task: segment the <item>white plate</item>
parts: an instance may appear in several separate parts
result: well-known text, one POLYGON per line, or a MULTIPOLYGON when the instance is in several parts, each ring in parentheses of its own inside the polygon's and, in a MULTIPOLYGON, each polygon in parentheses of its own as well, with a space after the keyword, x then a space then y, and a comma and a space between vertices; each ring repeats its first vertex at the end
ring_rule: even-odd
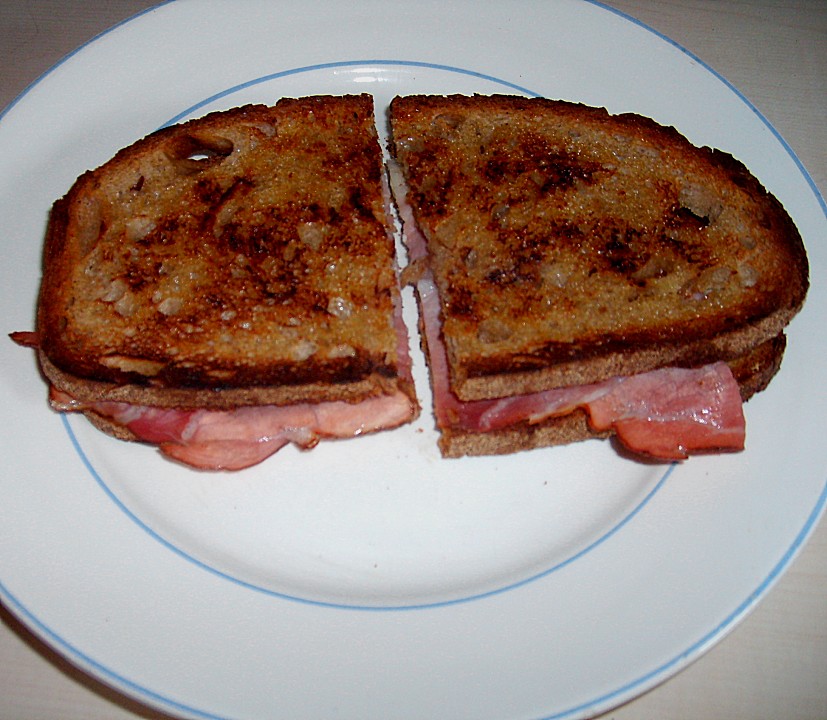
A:
POLYGON ((415 426, 301 453, 288 448, 255 469, 235 474, 197 474, 161 460, 150 448, 109 440, 80 419, 51 414, 30 352, 1 343, 4 473, 0 482, 0 598, 36 633, 79 666, 129 695, 174 714, 196 718, 576 718, 617 705, 678 671, 727 633, 773 585, 813 530, 825 505, 825 450, 820 421, 825 398, 825 207, 812 182, 782 139, 732 86, 674 44, 623 15, 592 3, 350 3, 196 2, 180 0, 138 16, 87 44, 33 86, 0 121, 0 214, 3 219, 2 307, 6 331, 32 328, 42 235, 49 206, 80 173, 105 161, 120 147, 173 120, 247 102, 318 93, 372 92, 381 112, 393 95, 417 92, 524 92, 638 112, 676 126, 693 141, 723 148, 742 160, 788 208, 809 247, 813 285, 807 305, 789 330, 789 350, 778 378, 747 406, 748 446, 742 454, 694 459, 680 466, 643 465, 620 459, 608 443, 595 442, 495 459, 441 460, 436 449, 422 358, 416 355, 417 380, 426 411, 415 426))

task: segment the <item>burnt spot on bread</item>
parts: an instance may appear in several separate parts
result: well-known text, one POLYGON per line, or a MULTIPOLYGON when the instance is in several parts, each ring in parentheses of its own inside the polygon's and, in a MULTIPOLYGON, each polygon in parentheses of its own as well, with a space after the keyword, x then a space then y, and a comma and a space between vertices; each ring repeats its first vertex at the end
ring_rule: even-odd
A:
POLYGON ((442 192, 433 192, 430 187, 426 190, 419 189, 411 191, 412 200, 421 215, 425 217, 444 217, 447 213, 447 209, 445 203, 441 200, 442 192))
POLYGON ((453 316, 468 319, 474 319, 476 316, 476 303, 474 294, 466 287, 461 285, 456 285, 451 288, 447 298, 447 304, 449 309, 449 313, 453 316))
MULTIPOLYGON (((717 261, 709 245, 695 233, 674 233, 674 226, 646 228, 625 227, 621 222, 615 225, 603 223, 589 240, 589 256, 598 272, 611 272, 627 279, 630 284, 641 286, 651 281, 666 277, 680 266, 697 272, 716 265, 717 261)), ((691 221, 693 225, 698 221, 693 217, 691 221)))
POLYGON ((227 308, 227 298, 216 291, 203 293, 202 298, 204 303, 212 308, 224 310, 227 308))
POLYGON ((487 270, 482 278, 492 291, 508 288, 512 286, 521 285, 525 287, 538 286, 541 282, 541 271, 545 258, 538 253, 527 251, 523 247, 517 246, 508 261, 502 260, 496 265, 487 270))
POLYGON ((215 206, 219 205, 226 192, 216 178, 208 176, 206 177, 199 177, 193 184, 193 194, 197 200, 213 210, 211 214, 214 216, 217 208, 215 206))
POLYGON ((491 270, 485 275, 485 279, 489 284, 500 287, 508 286, 517 283, 520 279, 520 275, 516 267, 511 266, 507 267, 498 267, 491 270))
MULTIPOLYGON (((132 242, 138 247, 146 249, 152 248, 157 246, 172 245, 186 225, 183 219, 173 215, 169 215, 158 219, 150 226, 148 226, 146 231, 132 238, 132 242)), ((133 259, 138 256, 132 252, 129 257, 133 259)))
POLYGON ((162 263, 153 259, 149 259, 141 263, 130 262, 126 267, 124 272, 121 277, 132 291, 139 291, 143 288, 154 282, 161 273, 162 263))
POLYGON ((417 179, 408 185, 412 202, 422 216, 439 218, 447 215, 447 206, 456 182, 455 169, 440 163, 439 159, 446 150, 438 141, 425 146, 415 141, 407 142, 399 141, 399 144, 408 148, 404 163, 409 167, 410 176, 417 179))
POLYGON ((383 172, 383 166, 375 160, 372 144, 355 142, 351 136, 352 128, 340 128, 337 136, 344 139, 341 144, 337 143, 334 149, 330 146, 331 138, 322 138, 308 145, 309 152, 314 152, 325 159, 318 169, 319 173, 329 182, 340 184, 349 182, 350 177, 358 184, 366 180, 372 183, 379 183, 383 172))
POLYGON ((370 200, 365 198, 362 187, 351 187, 348 198, 350 206, 352 207, 358 217, 369 220, 375 220, 373 208, 370 200))
POLYGON ((221 237, 223 244, 233 253, 251 257, 269 255, 276 248, 282 244, 280 235, 268 224, 249 224, 232 222, 225 225, 221 237))
POLYGON ((223 232, 224 226, 231 222, 255 188, 255 182, 247 177, 233 176, 230 181, 223 184, 213 177, 205 176, 199 178, 193 185, 193 191, 197 200, 203 204, 202 227, 206 232, 210 232, 217 237, 223 232))
POLYGON ((598 173, 604 170, 602 165, 574 153, 542 136, 531 132, 524 132, 506 141, 494 139, 486 148, 486 156, 481 169, 481 175, 492 184, 512 183, 519 177, 529 180, 536 191, 542 194, 564 191, 579 185, 595 183, 598 173))
POLYGON ((650 258, 650 251, 643 239, 643 233, 635 228, 615 228, 610 229, 608 237, 598 250, 597 256, 605 261, 607 267, 614 272, 624 275, 633 276, 639 272, 642 267, 646 265, 650 258))

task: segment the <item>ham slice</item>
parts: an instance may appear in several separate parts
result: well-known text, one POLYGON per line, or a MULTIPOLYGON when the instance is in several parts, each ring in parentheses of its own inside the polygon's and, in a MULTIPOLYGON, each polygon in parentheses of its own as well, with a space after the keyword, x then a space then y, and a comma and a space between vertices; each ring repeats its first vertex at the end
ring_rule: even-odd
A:
MULTIPOLYGON (((313 448, 322 439, 342 439, 397 427, 412 420, 419 408, 406 393, 399 390, 392 394, 373 397, 354 403, 339 401, 297 404, 286 406, 248 406, 225 411, 151 407, 118 402, 79 402, 68 394, 51 387, 50 404, 57 411, 91 411, 128 430, 139 440, 157 445, 163 454, 183 464, 205 470, 238 470, 258 464, 289 443, 305 449, 313 448)), ((411 359, 408 348, 407 329, 402 318, 402 307, 397 300, 393 319, 397 332, 400 376, 412 383, 411 359)), ((36 333, 22 332, 12 338, 20 344, 36 348, 39 343, 36 333)))
POLYGON ((17 344, 23 347, 35 348, 39 347, 40 341, 38 333, 31 331, 18 331, 10 333, 10 338, 17 344))
POLYGON ((432 279, 426 275, 417 281, 429 354, 435 413, 439 427, 451 427, 473 432, 490 432, 523 422, 532 424, 569 413, 578 408, 588 412, 590 425, 597 431, 612 430, 623 445, 632 452, 664 460, 683 460, 692 452, 741 450, 744 446, 745 424, 739 387, 727 365, 721 362, 699 368, 666 368, 627 377, 616 377, 597 384, 555 389, 542 392, 499 399, 462 402, 450 390, 447 356, 441 339, 438 295, 432 279))
MULTIPOLYGON (((163 454, 186 465, 205 470, 238 470, 258 464, 289 443, 305 449, 313 448, 322 439, 349 438, 372 432, 395 428, 414 419, 418 411, 417 403, 401 390, 351 403, 340 401, 295 404, 288 406, 248 406, 225 411, 152 407, 112 401, 80 402, 67 393, 52 386, 50 390, 50 405, 60 412, 85 411, 92 412, 127 430, 139 440, 157 445, 163 454)), ((396 297, 393 320, 397 335, 398 369, 401 379, 413 384, 407 331, 402 314, 401 298, 396 297)), ((10 334, 18 345, 35 348, 41 344, 36 332, 22 331, 10 334)))
MULTIPOLYGON (((441 334, 439 293, 428 270, 416 278, 429 357, 434 408, 438 426, 478 433, 491 432, 525 422, 534 424, 570 413, 578 408, 586 411, 591 427, 596 431, 613 431, 620 442, 631 452, 664 460, 683 460, 692 452, 743 450, 745 438, 745 426, 740 389, 728 366, 722 362, 699 368, 666 368, 627 377, 615 377, 600 383, 549 390, 544 392, 498 399, 462 402, 451 392, 447 356, 441 334)), ((422 264, 427 259, 427 241, 419 227, 407 198, 406 184, 398 167, 391 166, 391 181, 404 231, 410 262, 422 264)))
POLYGON ((205 470, 238 470, 257 464, 291 442, 304 449, 314 447, 321 439, 354 437, 366 433, 396 427, 412 419, 414 411, 410 398, 400 390, 393 394, 374 397, 355 403, 340 402, 305 403, 282 407, 272 406, 243 407, 228 411, 167 409, 114 402, 78 403, 64 393, 52 392, 51 403, 58 410, 86 410, 94 412, 129 430, 140 440, 158 445, 162 453, 186 465, 205 470))

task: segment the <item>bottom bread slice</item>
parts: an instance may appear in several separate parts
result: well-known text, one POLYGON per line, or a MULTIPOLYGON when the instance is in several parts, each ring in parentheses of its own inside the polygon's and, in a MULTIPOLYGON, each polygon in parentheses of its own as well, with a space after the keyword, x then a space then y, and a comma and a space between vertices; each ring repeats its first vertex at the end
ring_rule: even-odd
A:
MULTIPOLYGON (((538 423, 520 422, 504 428, 481 432, 454 426, 440 427, 439 447, 444 457, 480 456, 501 455, 545 447, 564 445, 589 439, 611 437, 612 431, 596 431, 590 425, 587 412, 577 409, 565 415, 550 418, 538 423)), ((743 356, 728 363, 740 388, 742 400, 746 401, 767 386, 780 367, 786 344, 786 338, 783 333, 757 347, 743 356)))

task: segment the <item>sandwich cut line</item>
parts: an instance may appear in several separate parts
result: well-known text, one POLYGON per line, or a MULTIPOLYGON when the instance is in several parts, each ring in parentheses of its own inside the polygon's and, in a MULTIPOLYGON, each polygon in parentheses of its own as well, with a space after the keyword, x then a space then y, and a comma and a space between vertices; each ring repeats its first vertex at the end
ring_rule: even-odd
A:
MULTIPOLYGON (((406 278, 415 280, 443 456, 494 454, 614 435, 629 451, 670 461, 696 451, 742 449, 745 426, 740 403, 765 387, 779 367, 785 344, 783 329, 801 307, 808 287, 807 260, 799 234, 783 208, 740 163, 720 151, 694 147, 674 130, 634 114, 612 116, 602 109, 558 101, 506 96, 409 96, 395 98, 390 107, 390 175, 409 256, 406 278)), ((17 334, 17 340, 36 347, 56 410, 84 412, 99 428, 120 438, 155 443, 171 458, 204 469, 237 469, 259 462, 289 442, 312 448, 323 437, 348 437, 409 423, 418 413, 401 303, 388 189, 370 95, 282 99, 274 107, 246 106, 162 129, 119 153, 100 169, 85 173, 51 211, 35 334, 17 334)))

